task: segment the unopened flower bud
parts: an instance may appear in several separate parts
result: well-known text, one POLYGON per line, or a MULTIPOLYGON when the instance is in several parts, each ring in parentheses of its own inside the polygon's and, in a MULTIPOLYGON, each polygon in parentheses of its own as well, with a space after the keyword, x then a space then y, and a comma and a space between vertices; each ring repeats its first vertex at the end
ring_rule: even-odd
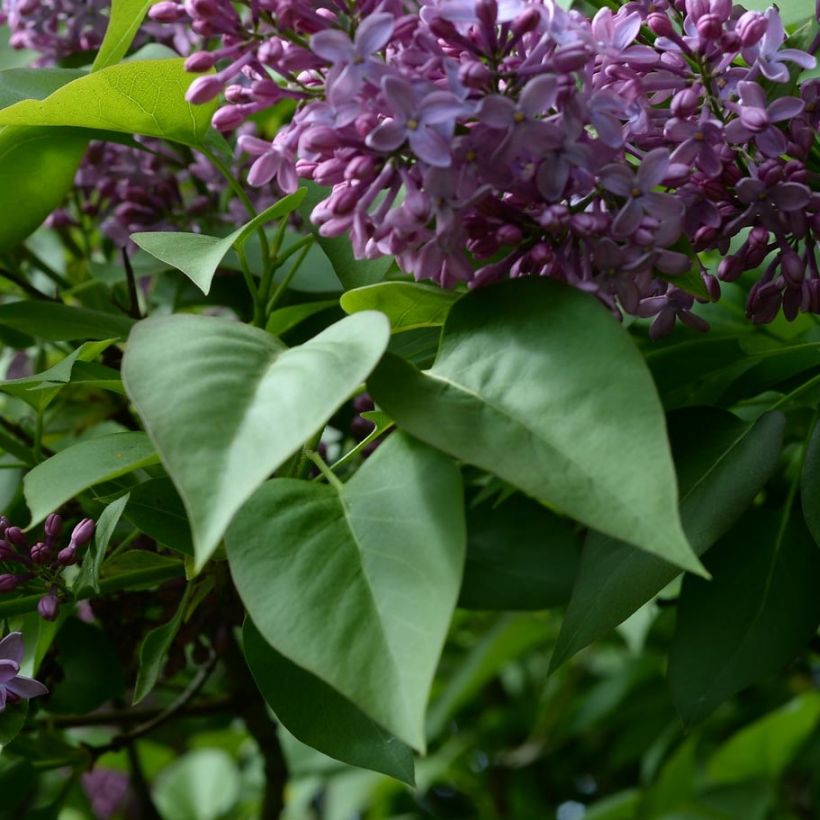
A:
POLYGON ((740 38, 740 43, 743 48, 748 48, 757 44, 764 36, 768 28, 768 21, 762 13, 754 11, 746 11, 738 20, 735 29, 740 38))
POLYGON ((51 513, 46 519, 44 529, 46 536, 52 539, 58 537, 62 529, 63 523, 62 516, 56 513, 51 513))
POLYGON ((459 70, 459 79, 462 84, 468 88, 479 89, 485 87, 492 77, 492 73, 488 67, 479 61, 475 60, 471 60, 461 64, 459 70))
POLYGON ((659 12, 653 12, 647 16, 647 25, 654 34, 660 37, 671 37, 674 33, 674 28, 671 21, 667 15, 659 12))
POLYGON ((719 39, 723 32, 723 24, 719 17, 713 14, 706 14, 699 18, 696 26, 699 37, 704 41, 713 41, 719 39))
POLYGON ((95 523, 93 519, 89 518, 85 518, 76 525, 73 530, 71 536, 70 544, 76 547, 83 547, 91 541, 95 532, 95 523))
POLYGON ((222 82, 214 75, 207 75, 196 78, 189 87, 185 95, 185 99, 192 104, 201 104, 210 101, 219 95, 223 86, 222 82))
POLYGON ((245 113, 241 107, 236 105, 228 105, 219 109, 212 118, 212 124, 217 130, 224 131, 229 131, 234 129, 240 125, 245 119, 245 113))
POLYGON ((693 88, 685 88, 678 92, 674 95, 670 104, 670 109, 673 115, 678 118, 684 119, 692 115, 699 109, 700 100, 700 96, 693 88))
POLYGON ((539 24, 541 17, 540 13, 534 6, 530 5, 515 18, 511 24, 511 30, 515 35, 520 36, 534 30, 539 24))
POLYGON ((11 524, 8 518, 4 515, 0 515, 0 537, 4 537, 6 531, 11 524))
POLYGON ((182 6, 170 0, 166 0, 151 7, 148 13, 149 19, 162 23, 174 23, 180 21, 185 15, 185 11, 182 6))
POLYGON ((24 548, 27 547, 27 540, 25 535, 19 527, 12 526, 7 528, 4 536, 7 541, 18 547, 24 548))
POLYGON ((74 564, 77 560, 77 548, 75 545, 71 544, 58 552, 57 559, 60 565, 67 566, 74 564))
POLYGON ((38 614, 45 620, 50 621, 54 621, 58 617, 59 611, 59 601, 53 588, 47 595, 42 597, 39 601, 37 607, 38 614))
POLYGON ((185 67, 186 71, 194 73, 199 73, 210 70, 214 65, 216 61, 216 57, 212 53, 204 51, 198 51, 190 55, 185 61, 185 67))
POLYGON ((20 577, 9 573, 0 574, 0 593, 4 593, 12 591, 17 588, 20 582, 20 577))
POLYGON ((30 557, 33 563, 41 565, 47 564, 50 560, 51 556, 51 550, 48 545, 42 542, 37 542, 32 547, 30 551, 30 557))
POLYGON ((790 250, 783 252, 780 265, 782 274, 788 283, 796 287, 802 284, 805 274, 805 264, 798 254, 790 250))

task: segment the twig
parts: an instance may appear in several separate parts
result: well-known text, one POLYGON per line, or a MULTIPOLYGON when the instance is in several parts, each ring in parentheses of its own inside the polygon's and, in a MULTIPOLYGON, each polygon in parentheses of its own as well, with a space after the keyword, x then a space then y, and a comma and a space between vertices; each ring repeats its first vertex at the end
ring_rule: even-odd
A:
POLYGON ((162 820, 161 816, 153 802, 149 785, 145 777, 137 751, 133 742, 127 742, 126 751, 131 772, 131 781, 140 803, 140 816, 148 820, 162 820))

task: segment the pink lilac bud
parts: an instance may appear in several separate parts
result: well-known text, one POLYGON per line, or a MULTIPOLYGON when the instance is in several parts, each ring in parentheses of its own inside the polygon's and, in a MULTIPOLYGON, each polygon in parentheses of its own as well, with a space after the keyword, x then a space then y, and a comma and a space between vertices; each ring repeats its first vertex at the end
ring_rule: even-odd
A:
POLYGON ((25 535, 19 527, 12 526, 7 528, 4 535, 5 539, 14 545, 21 548, 27 547, 27 540, 25 535))
POLYGON ((52 552, 48 545, 42 542, 37 542, 32 547, 30 551, 30 557, 33 563, 40 565, 44 565, 50 562, 52 552))
POLYGON ((4 537, 6 531, 11 524, 8 518, 4 515, 0 515, 0 538, 4 537))
POLYGON ((532 6, 529 6, 514 19, 511 24, 511 30, 515 35, 520 36, 536 29, 540 22, 541 16, 538 10, 532 6))
POLYGON ((743 48, 750 48, 756 45, 762 39, 766 32, 769 24, 767 18, 759 12, 753 11, 746 11, 738 20, 735 30, 740 38, 740 43, 743 48))
POLYGON ((781 260, 781 271, 788 283, 794 286, 798 286, 802 284, 805 274, 805 265, 802 259, 793 251, 789 250, 782 253, 781 260))
POLYGON ((59 536, 62 529, 63 523, 62 516, 56 513, 51 513, 46 519, 44 527, 45 534, 48 538, 53 539, 59 536))
POLYGON ((76 547, 83 547, 91 541, 95 532, 95 523, 93 519, 89 518, 85 518, 78 523, 74 528, 71 535, 71 539, 70 543, 76 547))
POLYGON ((214 65, 216 61, 216 57, 213 53, 202 51, 191 54, 185 61, 185 69, 190 72, 195 73, 200 73, 210 70, 214 65))
POLYGON ((45 620, 49 621, 53 621, 57 619, 59 612, 60 605, 54 587, 50 592, 39 600, 37 607, 38 614, 45 620))
POLYGON ((0 574, 0 593, 4 593, 12 591, 18 587, 21 582, 21 576, 17 576, 9 573, 0 574))
POLYGON ((723 25, 721 20, 717 15, 711 14, 705 14, 698 20, 696 28, 700 38, 704 41, 713 41, 719 39, 723 33, 723 25))
POLYGON ((675 31, 671 21, 667 15, 655 12, 648 15, 647 20, 647 25, 654 34, 661 37, 669 37, 673 35, 675 31))
POLYGON ((240 106, 234 105, 228 105, 218 110, 214 115, 212 119, 212 124, 217 130, 224 131, 229 131, 238 127, 245 119, 245 113, 240 106))
POLYGON ((70 544, 59 552, 57 556, 58 563, 63 566, 68 566, 77 562, 77 548, 74 544, 70 544))
POLYGON ((177 3, 170 0, 165 0, 167 1, 158 3, 150 8, 148 15, 152 20, 162 23, 175 23, 181 20, 185 17, 185 11, 183 7, 177 3))
POLYGON ((223 84, 215 75, 206 75, 195 79, 188 88, 185 97, 188 102, 195 104, 201 104, 209 101, 218 96, 222 92, 223 84))

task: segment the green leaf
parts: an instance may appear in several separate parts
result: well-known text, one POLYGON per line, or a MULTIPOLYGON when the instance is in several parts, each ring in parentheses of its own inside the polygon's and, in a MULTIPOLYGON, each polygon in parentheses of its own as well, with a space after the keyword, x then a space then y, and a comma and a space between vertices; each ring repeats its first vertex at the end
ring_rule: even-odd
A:
POLYGON ((777 781, 805 742, 812 736, 820 718, 820 693, 808 691, 798 696, 781 708, 746 726, 736 733, 717 750, 708 762, 708 776, 711 781, 717 783, 731 783, 760 778, 777 781))
POLYGON ((407 282, 384 282, 351 290, 343 294, 340 300, 341 307, 349 314, 364 310, 377 310, 388 316, 393 333, 422 327, 439 326, 444 323, 451 308, 461 294, 445 290, 431 285, 407 282))
POLYGON ((403 429, 450 454, 492 472, 542 502, 612 536, 619 537, 692 571, 703 571, 681 529, 677 511, 677 489, 662 410, 646 366, 627 333, 594 298, 564 285, 542 279, 526 278, 471 292, 451 308, 434 367, 423 374, 397 357, 388 356, 367 382, 374 399, 403 429))
POLYGON ((160 677, 166 661, 168 653, 183 621, 186 611, 190 595, 191 586, 187 584, 183 596, 173 617, 166 623, 150 631, 145 637, 139 649, 139 667, 133 697, 132 704, 135 705, 142 701, 152 691, 160 677))
POLYGON ((580 543, 570 524, 539 504, 520 495, 516 495, 497 506, 483 504, 467 512, 468 546, 464 577, 458 605, 463 608, 479 610, 539 610, 564 604, 569 600, 580 557, 580 543))
POLYGON ((126 494, 107 506, 97 520, 94 538, 93 542, 86 548, 79 574, 73 586, 76 598, 91 597, 100 593, 99 579, 102 566, 109 543, 130 497, 126 494))
POLYGON ((407 746, 385 731, 353 704, 316 676, 297 666, 267 644, 251 620, 246 620, 243 632, 243 646, 248 665, 260 690, 279 721, 299 740, 317 750, 345 763, 385 773, 412 786, 414 782, 414 764, 412 752, 407 746))
POLYGON ((677 630, 669 654, 669 679, 676 708, 687 722, 701 721, 725 700, 747 686, 779 670, 807 645, 820 623, 820 599, 815 585, 820 574, 820 553, 800 520, 796 518, 783 524, 780 516, 768 510, 751 510, 707 555, 707 565, 713 574, 712 582, 707 583, 685 578, 678 606, 677 630))
POLYGON ((118 63, 126 54, 149 9, 158 0, 112 0, 109 21, 104 38, 93 64, 92 70, 96 71, 118 63))
POLYGON ((182 58, 121 63, 92 73, 66 84, 43 100, 24 100, 0 111, 0 125, 24 126, 69 126, 87 129, 99 129, 161 138, 193 146, 199 146, 207 131, 216 102, 200 105, 191 105, 184 98, 185 92, 195 76, 185 71, 182 58))
POLYGON ((0 252, 6 251, 17 245, 32 233, 51 212, 61 204, 73 183, 76 170, 85 152, 88 140, 88 136, 74 130, 32 127, 28 128, 5 128, 0 131, 0 207, 3 217, 0 221, 0 252), (45 178, 49 184, 42 184, 45 178))
POLYGON ((399 433, 393 434, 344 486, 279 478, 264 485, 243 508, 227 532, 228 557, 234 581, 251 618, 269 644, 292 662, 320 678, 393 734, 416 748, 424 749, 424 714, 432 680, 458 594, 464 559, 464 529, 460 475, 454 463, 438 452, 399 433))
MULTIPOLYGON (((717 408, 691 408, 670 415, 670 432, 679 476, 681 516, 689 541, 700 556, 724 534, 750 504, 775 469, 781 452, 785 418, 779 413, 765 414, 752 426, 717 408)), ((597 533, 590 533, 584 548, 578 576, 552 659, 552 669, 558 666, 585 646, 608 633, 658 593, 680 573, 677 567, 620 542, 597 533)))
POLYGON ((126 474, 142 467, 157 463, 158 458, 148 437, 142 432, 125 432, 106 435, 86 440, 65 449, 35 467, 24 477, 24 494, 32 516, 30 526, 35 526, 49 514, 90 487, 126 474))
POLYGON ((0 71, 0 108, 5 108, 23 100, 33 99, 42 100, 63 86, 72 81, 86 76, 87 72, 82 69, 56 68, 14 68, 0 71))
POLYGON ((213 748, 204 748, 190 751, 162 770, 153 787, 154 800, 164 820, 215 820, 228 815, 241 795, 240 774, 232 757, 225 751, 213 748))
POLYGON ((385 317, 372 311, 343 319, 303 345, 287 350, 269 333, 224 319, 183 314, 140 322, 132 332, 123 365, 124 383, 184 503, 192 529, 197 569, 201 569, 215 550, 232 517, 263 481, 322 426, 372 370, 386 346, 389 331, 385 317))
POLYGON ((801 500, 804 519, 818 546, 820 546, 820 422, 816 422, 806 451, 801 479, 801 500))
POLYGON ((297 209, 306 194, 306 188, 282 198, 250 221, 227 236, 222 238, 202 234, 164 231, 156 232, 143 232, 132 234, 131 239, 141 248, 156 258, 178 269, 191 279, 204 294, 208 295, 215 272, 225 256, 234 245, 238 245, 259 227, 270 221, 283 218, 297 209))
POLYGON ((266 326, 266 330, 276 336, 281 336, 289 330, 295 327, 305 320, 316 314, 337 306, 338 300, 322 300, 313 302, 306 302, 281 308, 272 312, 269 317, 266 326))
MULTIPOLYGON (((781 18, 784 24, 788 26, 801 23, 811 18, 813 11, 811 3, 806 0, 778 0, 774 4, 779 9, 781 18)), ((772 0, 744 0, 743 7, 748 10, 764 12, 773 5, 772 0)))
MULTIPOLYGON (((126 338, 134 321, 125 316, 70 306, 58 302, 36 301, 19 301, 0 305, 0 324, 26 333, 47 341, 73 341, 85 339, 104 340, 126 338)), ((0 141, 5 132, 0 133, 0 141)))
POLYGON ((163 545, 193 557, 193 546, 190 528, 184 506, 172 482, 166 477, 149 480, 138 485, 131 490, 129 503, 125 510, 124 516, 134 527, 163 545))
POLYGON ((19 733, 25 723, 28 712, 28 701, 25 700, 18 703, 9 703, 6 707, 0 714, 0 751, 4 746, 9 744, 19 733))
POLYGON ((137 550, 129 550, 106 561, 102 566, 100 586, 101 594, 107 594, 124 589, 135 590, 152 588, 165 581, 185 575, 184 562, 154 553, 137 550))
POLYGON ((124 689, 123 675, 116 651, 105 633, 99 627, 72 617, 65 621, 56 638, 56 659, 64 673, 66 684, 55 687, 44 704, 48 711, 60 714, 81 713, 92 711, 113 698, 120 697, 124 689))
POLYGON ((346 290, 374 284, 383 280, 393 263, 393 257, 357 260, 354 256, 350 239, 346 236, 330 238, 322 236, 310 220, 310 213, 316 205, 330 195, 330 191, 311 182, 307 183, 308 195, 299 211, 314 234, 320 247, 329 260, 339 280, 346 290))

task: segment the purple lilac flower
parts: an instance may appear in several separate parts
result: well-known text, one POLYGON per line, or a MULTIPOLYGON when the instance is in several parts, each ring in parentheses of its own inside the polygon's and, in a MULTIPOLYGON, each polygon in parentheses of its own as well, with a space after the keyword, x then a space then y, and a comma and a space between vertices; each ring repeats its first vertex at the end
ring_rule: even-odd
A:
POLYGON ((652 337, 668 331, 679 321, 701 330, 694 297, 668 281, 700 263, 675 250, 678 241, 688 241, 697 252, 717 251, 724 259, 713 273, 699 265, 709 299, 720 297, 718 278, 734 279, 775 253, 746 307, 754 321, 816 309, 820 298, 815 250, 820 223, 820 198, 808 188, 807 163, 818 128, 818 81, 803 83, 790 98, 783 94, 790 67, 814 67, 814 56, 787 47, 778 11, 744 12, 727 0, 634 0, 615 13, 605 8, 590 19, 545 0, 499 3, 470 0, 424 0, 416 14, 397 0, 354 0, 340 13, 336 3, 277 2, 277 15, 260 17, 251 2, 184 3, 167 0, 153 7, 151 17, 178 25, 185 20, 196 34, 220 39, 214 50, 191 57, 191 70, 214 64, 218 72, 200 85, 210 98, 222 87, 226 102, 213 121, 226 131, 285 97, 296 102, 296 114, 271 142, 246 135, 240 144, 253 158, 250 182, 295 188, 297 175, 332 189, 310 216, 324 236, 348 235, 358 258, 392 254, 404 271, 449 287, 465 281, 471 287, 522 275, 548 276, 596 295, 613 310, 653 318, 652 337), (747 227, 754 240, 730 255, 731 238, 747 227))
POLYGON ((19 672, 24 653, 24 646, 22 634, 18 632, 11 632, 0 641, 0 711, 4 710, 7 704, 48 694, 48 689, 41 683, 31 678, 20 675, 19 672))

